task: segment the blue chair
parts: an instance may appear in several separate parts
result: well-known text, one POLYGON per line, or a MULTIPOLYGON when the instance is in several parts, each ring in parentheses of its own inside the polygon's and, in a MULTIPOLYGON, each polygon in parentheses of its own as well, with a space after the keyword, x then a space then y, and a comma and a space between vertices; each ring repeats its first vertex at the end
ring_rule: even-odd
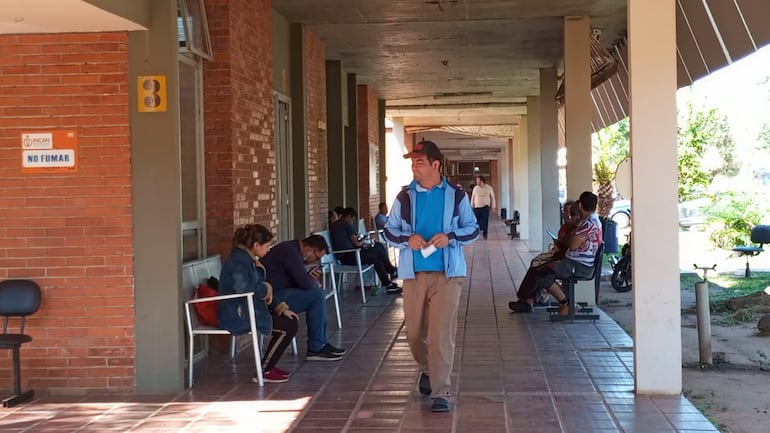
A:
POLYGON ((13 372, 14 376, 13 395, 3 400, 3 407, 11 407, 30 399, 34 396, 34 391, 30 389, 22 393, 21 388, 20 348, 22 344, 32 342, 32 337, 24 333, 26 318, 39 310, 41 299, 41 289, 35 282, 28 280, 5 280, 0 283, 0 314, 3 318, 3 331, 0 335, 0 349, 8 349, 13 351, 13 372), (8 326, 10 317, 20 317, 20 329, 18 333, 8 333, 8 326))
POLYGON ((732 251, 737 252, 741 256, 746 256, 746 262, 745 277, 749 278, 751 275, 749 263, 749 257, 756 256, 764 251, 763 244, 767 244, 770 243, 770 225, 757 225, 751 230, 750 239, 752 243, 759 244, 758 246, 737 246, 732 249, 732 251))

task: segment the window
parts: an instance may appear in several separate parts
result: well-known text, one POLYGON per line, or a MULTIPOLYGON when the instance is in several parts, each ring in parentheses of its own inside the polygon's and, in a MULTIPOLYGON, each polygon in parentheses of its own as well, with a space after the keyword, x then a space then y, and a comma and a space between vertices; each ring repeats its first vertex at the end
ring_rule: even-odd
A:
POLYGON ((178 0, 178 29, 180 49, 183 52, 187 51, 209 60, 213 58, 209 36, 203 0, 178 0))
POLYGON ((458 166, 457 181, 459 183, 466 187, 475 182, 475 177, 479 175, 483 175, 489 178, 491 173, 490 162, 488 161, 459 161, 457 165, 458 166))

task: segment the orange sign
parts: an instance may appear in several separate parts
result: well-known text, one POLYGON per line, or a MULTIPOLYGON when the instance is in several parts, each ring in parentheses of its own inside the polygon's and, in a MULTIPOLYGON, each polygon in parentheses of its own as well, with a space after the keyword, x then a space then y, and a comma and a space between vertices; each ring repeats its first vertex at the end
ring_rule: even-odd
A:
POLYGON ((78 149, 77 130, 57 130, 53 131, 21 133, 22 173, 73 173, 78 171, 77 153, 78 149))
POLYGON ((147 75, 145 76, 138 76, 137 88, 138 94, 138 112, 167 112, 167 96, 166 75, 147 75))

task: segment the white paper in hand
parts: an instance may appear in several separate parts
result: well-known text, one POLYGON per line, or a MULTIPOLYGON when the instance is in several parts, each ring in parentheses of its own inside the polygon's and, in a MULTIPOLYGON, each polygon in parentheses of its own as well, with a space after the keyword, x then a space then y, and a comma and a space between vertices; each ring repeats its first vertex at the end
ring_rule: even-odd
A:
POLYGON ((424 258, 428 257, 436 251, 438 249, 433 245, 432 244, 421 249, 421 253, 424 258))

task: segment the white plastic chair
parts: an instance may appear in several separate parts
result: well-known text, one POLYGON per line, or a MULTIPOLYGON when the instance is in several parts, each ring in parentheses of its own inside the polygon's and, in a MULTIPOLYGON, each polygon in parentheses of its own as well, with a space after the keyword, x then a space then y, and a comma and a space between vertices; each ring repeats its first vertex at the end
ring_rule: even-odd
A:
POLYGON ((203 325, 198 322, 197 314, 193 311, 192 305, 196 303, 209 302, 216 302, 227 299, 246 298, 250 323, 250 334, 252 339, 252 343, 259 386, 264 386, 263 375, 260 352, 260 343, 259 335, 256 329, 254 302, 254 294, 250 292, 240 294, 224 295, 202 298, 192 299, 185 302, 185 311, 188 334, 188 387, 192 387, 193 382, 194 356, 194 339, 195 335, 231 335, 234 342, 235 338, 229 331, 210 326, 203 325))
POLYGON ((341 286, 344 279, 348 274, 357 274, 359 279, 360 288, 361 288, 362 303, 366 303, 366 297, 363 273, 372 272, 376 281, 376 273, 374 273, 374 266, 370 264, 364 265, 361 260, 360 249, 355 248, 335 251, 332 246, 329 230, 319 231, 312 234, 323 236, 329 248, 327 257, 322 258, 322 263, 328 263, 332 264, 332 275, 336 274, 339 278, 335 286, 341 286), (336 256, 342 254, 351 252, 355 254, 356 261, 356 265, 346 265, 340 263, 336 256))

